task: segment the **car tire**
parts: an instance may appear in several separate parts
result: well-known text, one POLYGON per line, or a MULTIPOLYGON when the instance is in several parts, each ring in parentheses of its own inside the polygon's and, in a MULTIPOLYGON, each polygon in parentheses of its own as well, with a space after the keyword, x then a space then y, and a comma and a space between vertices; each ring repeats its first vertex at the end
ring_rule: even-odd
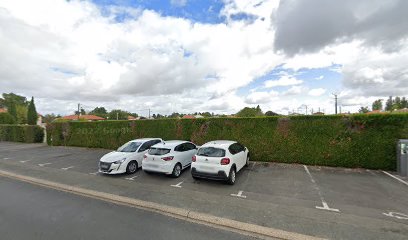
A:
POLYGON ((127 174, 131 174, 135 173, 138 169, 138 166, 137 161, 130 161, 127 166, 126 168, 126 172, 127 174))
POLYGON ((246 162, 245 166, 248 167, 250 165, 249 160, 250 162, 250 157, 249 152, 247 155, 246 162))
POLYGON ((199 180, 201 178, 194 176, 191 177, 195 180, 199 180))
POLYGON ((229 175, 227 182, 229 185, 233 185, 235 184, 236 176, 236 172, 235 167, 231 167, 229 175))
POLYGON ((181 175, 182 167, 180 163, 178 163, 174 166, 173 171, 171 175, 173 178, 177 178, 181 175))

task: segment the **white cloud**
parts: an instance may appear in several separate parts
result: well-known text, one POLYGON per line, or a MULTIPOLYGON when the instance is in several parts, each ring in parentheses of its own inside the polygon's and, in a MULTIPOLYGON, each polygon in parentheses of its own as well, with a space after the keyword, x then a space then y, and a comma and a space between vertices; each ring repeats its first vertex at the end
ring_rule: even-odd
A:
MULTIPOLYGON (((279 79, 272 79, 260 84, 259 91, 249 92, 242 97, 237 96, 238 89, 245 87, 255 80, 268 74, 276 67, 286 68, 290 72, 306 72, 310 69, 336 66, 333 70, 342 73, 341 90, 351 92, 341 98, 348 105, 366 104, 368 99, 392 95, 405 95, 408 91, 408 74, 406 67, 408 52, 408 41, 406 31, 406 1, 361 1, 355 4, 350 0, 326 6, 332 16, 297 0, 288 0, 289 5, 281 1, 241 0, 227 0, 219 15, 227 17, 225 23, 211 24, 200 23, 177 17, 163 16, 151 10, 118 6, 98 7, 89 1, 44 0, 32 1, 2 0, 0 6, 0 83, 3 92, 15 92, 40 99, 38 107, 41 112, 66 113, 79 102, 92 106, 120 107, 130 111, 150 107, 157 112, 186 111, 212 111, 232 113, 249 104, 261 103, 271 109, 289 109, 310 101, 311 105, 318 107, 323 103, 313 102, 312 96, 323 95, 320 85, 312 89, 306 88, 303 80, 297 79, 295 74, 282 74, 279 79), (343 32, 348 23, 334 17, 351 13, 358 22, 351 32, 343 32), (282 38, 283 36, 303 34, 300 29, 305 23, 310 32, 297 38, 282 38), (324 27, 310 30, 315 14, 324 27), (307 15, 297 15, 286 25, 281 22, 300 10, 307 15), (279 93, 266 90, 278 87, 289 87, 286 91, 279 93), (392 18, 387 18, 396 5, 401 7, 392 18), (117 16, 127 16, 120 22, 115 21, 117 16), (300 17, 306 21, 295 21, 300 17), (291 4, 293 8, 286 8, 291 4)), ((328 92, 332 78, 320 76, 318 81, 328 92)), ((180 6, 187 4, 186 0, 172 1, 180 6)))
POLYGON ((308 95, 315 97, 317 97, 321 96, 326 93, 326 89, 322 88, 317 88, 315 89, 311 89, 308 93, 308 95))
POLYGON ((267 88, 271 88, 283 86, 289 86, 302 84, 304 82, 301 80, 299 80, 294 77, 290 76, 282 76, 280 79, 276 80, 268 80, 264 82, 264 87, 267 88))
POLYGON ((183 7, 187 4, 187 0, 170 0, 171 5, 178 7, 183 7))
POLYGON ((319 75, 321 76, 314 78, 317 80, 321 80, 325 77, 323 75, 319 75))

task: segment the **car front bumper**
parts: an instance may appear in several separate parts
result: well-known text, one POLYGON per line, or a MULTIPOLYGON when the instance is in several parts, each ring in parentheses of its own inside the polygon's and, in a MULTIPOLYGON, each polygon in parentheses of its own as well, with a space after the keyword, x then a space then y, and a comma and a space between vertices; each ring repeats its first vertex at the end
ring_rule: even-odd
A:
POLYGON ((126 164, 123 163, 119 164, 112 163, 100 162, 99 165, 99 170, 97 170, 101 173, 108 174, 121 174, 126 172, 126 164))

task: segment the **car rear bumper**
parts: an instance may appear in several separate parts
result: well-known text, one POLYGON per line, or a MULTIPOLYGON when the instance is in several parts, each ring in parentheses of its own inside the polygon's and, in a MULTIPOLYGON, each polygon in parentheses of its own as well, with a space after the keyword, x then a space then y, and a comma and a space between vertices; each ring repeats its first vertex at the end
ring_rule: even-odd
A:
POLYGON ((144 162, 143 161, 142 166, 143 171, 155 172, 167 174, 171 174, 173 172, 173 168, 174 168, 173 164, 160 164, 148 163, 144 162))
POLYGON ((204 178, 214 180, 224 180, 222 181, 228 180, 228 176, 227 176, 226 172, 221 170, 216 173, 212 173, 202 172, 197 171, 195 167, 192 167, 191 169, 191 173, 193 177, 202 178, 204 178))

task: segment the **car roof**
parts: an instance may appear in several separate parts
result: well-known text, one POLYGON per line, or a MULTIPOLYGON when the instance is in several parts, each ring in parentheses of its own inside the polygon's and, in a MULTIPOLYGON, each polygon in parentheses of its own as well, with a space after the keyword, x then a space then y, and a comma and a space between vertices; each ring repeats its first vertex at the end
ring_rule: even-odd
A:
POLYGON ((228 148, 231 144, 236 143, 236 141, 226 140, 217 140, 209 142, 208 142, 202 145, 201 147, 211 147, 209 146, 215 147, 228 148))
POLYGON ((162 142, 162 139, 160 138, 139 138, 141 139, 136 139, 129 141, 132 142, 144 142, 152 140, 161 140, 162 142))
POLYGON ((161 143, 158 143, 152 146, 159 148, 173 148, 180 144, 189 142, 190 141, 180 140, 168 140, 170 141, 165 141, 161 143))

